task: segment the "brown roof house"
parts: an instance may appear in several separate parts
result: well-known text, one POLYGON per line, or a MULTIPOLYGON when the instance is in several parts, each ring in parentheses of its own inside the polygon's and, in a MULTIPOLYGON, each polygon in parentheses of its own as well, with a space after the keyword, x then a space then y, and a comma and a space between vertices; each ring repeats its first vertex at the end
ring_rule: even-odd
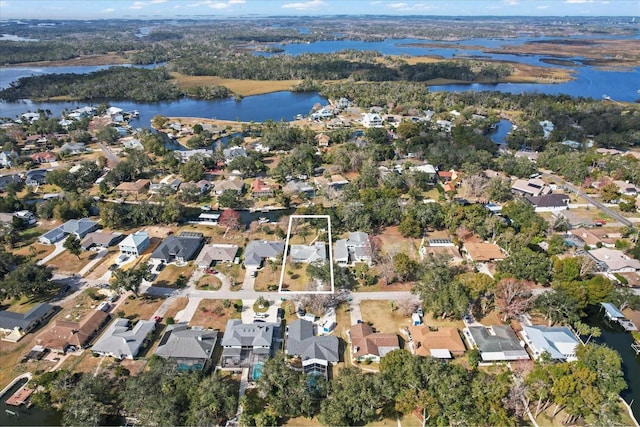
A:
POLYGON ((261 179, 256 178, 252 183, 251 188, 253 198, 268 197, 272 197, 274 194, 274 187, 261 179))
POLYGON ((119 185, 115 188, 116 191, 121 193, 137 195, 147 191, 150 185, 150 181, 147 179, 139 179, 134 182, 124 182, 119 185))
POLYGON ((94 336, 98 333, 107 322, 110 316, 108 313, 100 310, 92 310, 88 315, 83 318, 81 322, 77 322, 62 320, 56 320, 50 328, 38 336, 37 340, 38 344, 55 352, 64 353, 67 351, 74 351, 86 347, 94 336))
POLYGON ((490 243, 480 242, 465 242, 464 247, 468 256, 472 261, 479 262, 487 262, 506 259, 506 257, 498 245, 490 243))
POLYGON ((239 249, 238 245, 228 244, 206 244, 201 250, 195 262, 198 267, 203 269, 210 267, 213 262, 232 262, 236 256, 239 249))
POLYGON ((96 231, 88 234, 85 237, 82 241, 81 244, 82 249, 87 250, 93 247, 104 248, 110 247, 116 243, 123 238, 123 235, 119 233, 111 233, 104 231, 96 231))
POLYGON ((359 323, 352 326, 350 330, 351 348, 351 353, 352 359, 358 361, 371 360, 377 362, 388 353, 399 348, 399 341, 397 335, 392 333, 374 333, 372 327, 366 323, 359 323))
POLYGON ((409 326, 410 337, 413 344, 412 349, 414 354, 421 356, 431 356, 437 358, 449 359, 455 356, 460 356, 464 354, 465 348, 457 328, 453 327, 440 327, 434 331, 427 325, 409 326))

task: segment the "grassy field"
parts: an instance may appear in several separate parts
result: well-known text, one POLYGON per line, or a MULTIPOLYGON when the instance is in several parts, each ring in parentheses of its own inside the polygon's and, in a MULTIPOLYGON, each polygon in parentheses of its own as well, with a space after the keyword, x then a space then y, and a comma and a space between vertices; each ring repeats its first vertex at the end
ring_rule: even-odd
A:
POLYGON ((218 278, 213 275, 206 274, 200 278, 197 283, 197 289, 215 290, 219 290, 222 284, 222 282, 218 278))
POLYGON ((23 337, 19 342, 15 343, 0 341, 0 360, 2 368, 0 370, 0 388, 4 388, 7 385, 17 376, 26 372, 34 372, 37 370, 46 370, 54 366, 54 362, 50 362, 43 360, 36 362, 29 362, 21 363, 21 359, 27 354, 36 343, 36 336, 42 331, 40 329, 23 337))
POLYGON ((143 320, 150 320, 155 312, 164 301, 162 298, 154 298, 145 296, 132 299, 127 299, 121 303, 118 307, 117 313, 133 321, 142 319, 143 320))
POLYGON ((256 95, 280 91, 285 91, 289 90, 296 85, 300 83, 300 80, 280 80, 274 81, 252 80, 226 79, 214 76, 188 76, 172 71, 171 75, 175 80, 176 84, 181 88, 185 89, 193 87, 218 85, 226 87, 235 93, 244 96, 256 95))
POLYGON ((182 276, 187 280, 192 274, 195 268, 193 265, 188 265, 181 267, 174 265, 167 265, 158 275, 156 279, 153 284, 154 286, 165 287, 176 287, 176 281, 182 276))
POLYGON ((267 266, 258 271, 255 279, 254 286, 254 291, 268 291, 267 287, 274 284, 277 285, 279 284, 282 267, 281 265, 278 265, 276 269, 272 270, 270 266, 267 266))
POLYGON ((54 251, 55 247, 54 245, 43 245, 36 242, 29 245, 20 247, 13 250, 12 249, 12 253, 23 256, 27 257, 31 257, 32 261, 36 262, 44 258, 49 255, 54 251))
POLYGON ((100 302, 106 298, 106 295, 100 294, 98 288, 89 288, 82 292, 74 299, 66 304, 59 316, 59 318, 70 321, 79 321, 90 311, 96 309, 100 302))
POLYGON ((200 303, 196 311, 189 324, 191 326, 202 326, 206 328, 210 328, 220 330, 224 330, 228 319, 241 319, 241 313, 237 311, 234 305, 242 306, 242 300, 230 300, 231 304, 228 308, 224 308, 223 301, 225 300, 207 299, 203 299, 200 303))
POLYGON ((404 253, 414 259, 419 259, 418 251, 420 243, 420 239, 403 238, 397 227, 393 226, 394 227, 387 227, 382 234, 378 236, 382 242, 382 253, 387 254, 404 253))
POLYGON ((54 268, 55 271, 62 274, 73 274, 77 273, 91 261, 96 258, 98 252, 90 251, 83 252, 78 256, 74 255, 67 251, 64 251, 55 257, 47 263, 48 266, 54 268))
POLYGON ((398 309, 392 309, 397 306, 397 302, 386 300, 365 300, 360 303, 361 312, 363 321, 371 324, 377 332, 401 334, 402 330, 411 325, 411 318, 403 315, 398 309))

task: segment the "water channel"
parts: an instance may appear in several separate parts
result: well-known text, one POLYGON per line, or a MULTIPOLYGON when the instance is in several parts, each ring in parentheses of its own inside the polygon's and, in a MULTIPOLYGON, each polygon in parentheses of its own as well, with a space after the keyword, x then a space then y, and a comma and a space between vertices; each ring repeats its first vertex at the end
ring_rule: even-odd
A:
POLYGON ((24 405, 17 407, 5 404, 5 400, 18 390, 26 381, 26 379, 17 383, 6 393, 0 397, 0 425, 5 426, 56 426, 61 425, 62 417, 62 413, 52 410, 47 410, 34 406, 28 408, 24 405))

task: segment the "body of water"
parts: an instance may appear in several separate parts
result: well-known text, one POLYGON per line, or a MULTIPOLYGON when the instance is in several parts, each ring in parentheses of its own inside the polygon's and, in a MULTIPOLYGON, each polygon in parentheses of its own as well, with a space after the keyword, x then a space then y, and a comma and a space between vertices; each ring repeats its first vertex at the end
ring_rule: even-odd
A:
POLYGON ((501 119, 497 124, 496 129, 490 133, 491 137, 491 140, 498 144, 503 145, 501 144, 506 144, 506 138, 508 134, 512 129, 513 125, 511 121, 505 119, 501 119))
POLYGON ((45 410, 35 406, 28 408, 23 405, 19 407, 11 406, 6 404, 5 400, 18 390, 25 382, 21 381, 15 385, 4 395, 0 399, 0 425, 5 426, 54 426, 61 425, 62 415, 60 412, 45 410))
POLYGON ((620 394, 626 402, 630 404, 636 419, 640 421, 640 356, 636 355, 631 346, 633 339, 630 333, 623 330, 619 325, 606 322, 603 313, 594 308, 586 320, 587 325, 599 327, 602 332, 601 336, 596 338, 591 339, 597 343, 604 344, 617 351, 622 356, 624 376, 628 388, 620 394))

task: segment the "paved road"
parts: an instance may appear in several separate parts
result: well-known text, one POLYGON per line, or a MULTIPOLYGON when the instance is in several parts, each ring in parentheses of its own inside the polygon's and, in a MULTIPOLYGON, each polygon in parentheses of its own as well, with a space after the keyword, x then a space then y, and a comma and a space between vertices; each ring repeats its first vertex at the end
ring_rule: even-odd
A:
POLYGON ((112 167, 118 164, 121 160, 117 155, 113 153, 109 147, 105 144, 101 142, 96 143, 102 151, 105 155, 105 156, 110 163, 111 168, 112 167))
MULTIPOLYGON (((626 226, 632 226, 633 224, 631 221, 618 213, 610 209, 597 200, 585 193, 581 192, 579 188, 570 183, 565 181, 564 186, 570 191, 578 194, 586 200, 591 204, 612 218, 616 219, 617 221, 626 226)), ((548 173, 543 173, 543 177, 551 178, 555 180, 562 180, 562 178, 556 175, 548 173)))

